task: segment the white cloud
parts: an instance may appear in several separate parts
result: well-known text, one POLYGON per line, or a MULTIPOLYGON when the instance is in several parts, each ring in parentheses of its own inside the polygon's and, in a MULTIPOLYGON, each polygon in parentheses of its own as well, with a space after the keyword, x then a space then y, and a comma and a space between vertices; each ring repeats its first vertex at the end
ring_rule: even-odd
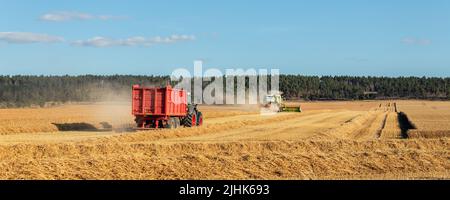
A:
POLYGON ((114 39, 103 37, 94 37, 90 39, 86 40, 79 40, 72 43, 73 45, 80 46, 102 47, 123 46, 141 46, 146 47, 151 46, 155 44, 167 44, 185 41, 190 41, 195 40, 195 36, 191 35, 174 35, 167 37, 161 37, 159 36, 151 38, 147 38, 139 36, 122 39, 114 39))
POLYGON ((34 33, 26 32, 0 32, 0 41, 4 41, 8 43, 51 43, 62 42, 65 40, 61 37, 57 36, 53 36, 45 34, 34 33))
POLYGON ((420 45, 424 46, 429 45, 433 42, 429 39, 422 39, 411 37, 406 37, 401 40, 401 41, 403 44, 414 45, 420 45))
POLYGON ((127 17, 123 16, 103 15, 96 15, 85 13, 73 11, 57 11, 59 12, 54 12, 43 14, 45 15, 40 16, 40 19, 45 21, 60 22, 74 20, 88 20, 95 19, 102 20, 123 19, 127 17))
MULTIPOLYGON (((139 36, 122 39, 115 39, 103 37, 95 37, 85 40, 79 40, 72 42, 72 45, 81 46, 101 47, 124 46, 141 46, 146 47, 151 46, 157 44, 168 44, 180 42, 185 41, 190 41, 195 40, 195 36, 191 35, 172 35, 167 37, 160 37, 160 36, 149 38, 139 36)), ((45 34, 26 32, 0 32, 0 41, 8 43, 52 43, 63 42, 65 41, 63 37, 49 35, 45 34)))

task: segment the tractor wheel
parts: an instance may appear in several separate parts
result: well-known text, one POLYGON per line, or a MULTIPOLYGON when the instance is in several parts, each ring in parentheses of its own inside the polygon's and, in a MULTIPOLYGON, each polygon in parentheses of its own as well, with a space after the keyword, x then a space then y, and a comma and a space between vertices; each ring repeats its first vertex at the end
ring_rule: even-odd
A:
POLYGON ((196 126, 197 122, 197 117, 195 112, 191 113, 189 113, 184 120, 184 125, 187 127, 191 127, 196 126))
POLYGON ((197 126, 202 126, 203 122, 203 117, 201 112, 198 112, 197 115, 197 126))
POLYGON ((169 118, 165 127, 166 128, 171 129, 176 128, 176 125, 175 118, 169 118))

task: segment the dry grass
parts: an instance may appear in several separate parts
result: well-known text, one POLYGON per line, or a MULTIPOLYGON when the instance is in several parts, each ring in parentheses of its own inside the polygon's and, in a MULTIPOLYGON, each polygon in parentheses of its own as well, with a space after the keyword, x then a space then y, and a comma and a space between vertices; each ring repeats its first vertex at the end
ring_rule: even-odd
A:
POLYGON ((100 124, 103 122, 107 122, 110 124, 119 125, 132 123, 132 116, 128 105, 124 104, 117 104, 105 103, 103 104, 73 105, 69 105, 50 108, 34 108, 12 109, 0 109, 0 134, 4 135, 9 134, 27 133, 48 132, 58 132, 58 127, 54 124, 74 124, 74 126, 80 123, 87 123, 99 129, 104 127, 100 124))
POLYGON ((423 130, 410 130, 408 133, 408 138, 435 138, 450 137, 450 130, 425 130, 421 129, 423 130))
POLYGON ((398 139, 402 138, 402 134, 398 120, 398 118, 397 113, 391 112, 389 112, 386 116, 385 120, 385 124, 380 134, 380 138, 383 139, 398 139))
POLYGON ((366 111, 372 108, 373 108, 377 107, 380 103, 384 103, 383 102, 377 101, 323 101, 303 102, 299 102, 291 101, 285 103, 288 105, 296 106, 301 105, 302 109, 305 110, 345 110, 362 111, 366 111))
MULTIPOLYGON (((1 133, 5 134, 0 137, 0 179, 438 179, 450 179, 450 138, 445 137, 429 139, 421 138, 397 139, 401 132, 396 112, 396 106, 407 114, 411 121, 419 127, 426 127, 430 123, 436 123, 414 110, 419 108, 416 104, 426 103, 428 109, 434 106, 442 111, 447 104, 441 103, 414 101, 380 102, 376 101, 356 102, 316 102, 303 104, 304 113, 285 113, 269 116, 260 116, 254 107, 237 106, 200 106, 206 120, 203 127, 137 132, 105 132, 75 131, 61 132, 51 123, 86 123, 93 124, 106 121, 114 126, 132 123, 128 105, 75 105, 41 109, 18 109, 0 110, 1 133)), ((446 113, 436 111, 431 114, 440 116, 435 120, 445 123, 446 113)), ((439 130, 450 130, 447 124, 439 124, 439 130)), ((409 130, 410 137, 417 130, 409 130)), ((425 129, 417 128, 421 135, 425 129)))
POLYGON ((450 137, 450 101, 406 101, 399 104, 399 110, 403 112, 408 116, 409 120, 415 128, 408 131, 408 138, 431 138, 450 137))
POLYGON ((355 176, 359 179, 384 178, 418 179, 429 178, 448 178, 450 166, 448 159, 449 154, 448 150, 449 140, 441 139, 431 139, 429 140, 408 140, 404 141, 392 140, 382 142, 376 141, 300 141, 254 142, 202 143, 157 144, 142 142, 125 143, 121 142, 95 143, 95 142, 32 145, 21 144, 0 146, 0 165, 2 169, 0 175, 4 179, 328 179, 341 178, 350 179, 355 176))
MULTIPOLYGON (((110 102, 108 103, 103 103, 80 105, 69 105, 47 108, 34 108, 12 109, 0 109, 0 135, 4 135, 26 133, 59 132, 57 124, 59 124, 73 130, 83 130, 87 125, 91 125, 95 128, 100 130, 104 129, 101 123, 105 122, 117 128, 123 127, 127 127, 134 124, 134 119, 131 113, 131 109, 129 104, 125 103, 110 102)), ((242 115, 254 114, 258 112, 255 107, 233 106, 200 106, 205 118, 209 119, 242 115)))

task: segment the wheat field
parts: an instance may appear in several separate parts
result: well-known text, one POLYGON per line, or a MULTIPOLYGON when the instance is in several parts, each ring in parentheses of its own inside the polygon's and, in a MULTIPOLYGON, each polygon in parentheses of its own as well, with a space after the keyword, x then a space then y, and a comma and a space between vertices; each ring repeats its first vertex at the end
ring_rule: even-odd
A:
POLYGON ((399 108, 402 112, 406 113, 413 127, 413 129, 408 132, 408 138, 433 138, 450 137, 450 105, 446 102, 424 102, 410 101, 402 103, 399 108))
POLYGON ((126 128, 134 125, 128 103, 104 103, 68 105, 50 108, 0 109, 0 179, 450 179, 450 141, 448 137, 450 129, 450 102, 436 101, 346 101, 344 102, 289 102, 289 104, 301 104, 303 113, 281 113, 274 115, 260 115, 257 106, 199 106, 204 115, 204 126, 192 128, 168 129, 135 132, 126 128))

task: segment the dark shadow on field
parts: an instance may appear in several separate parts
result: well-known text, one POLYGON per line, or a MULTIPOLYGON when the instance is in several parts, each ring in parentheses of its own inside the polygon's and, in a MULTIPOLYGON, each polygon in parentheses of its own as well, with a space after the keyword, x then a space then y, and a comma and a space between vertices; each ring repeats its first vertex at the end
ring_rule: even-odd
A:
POLYGON ((65 131, 82 131, 87 132, 85 131, 98 132, 106 132, 113 131, 117 133, 137 132, 134 124, 124 124, 118 125, 113 127, 110 123, 106 122, 100 122, 98 126, 88 123, 82 122, 80 123, 51 123, 57 127, 58 131, 64 132, 65 131))
POLYGON ((91 131, 95 132, 104 131, 111 131, 113 126, 106 122, 102 122, 99 124, 103 127, 102 128, 98 128, 91 124, 82 122, 83 123, 51 123, 56 126, 59 131, 91 131))
POLYGON ((415 125, 411 122, 406 114, 402 112, 399 112, 398 115, 398 119, 399 125, 401 130, 402 138, 408 138, 408 131, 411 129, 416 129, 415 125))

